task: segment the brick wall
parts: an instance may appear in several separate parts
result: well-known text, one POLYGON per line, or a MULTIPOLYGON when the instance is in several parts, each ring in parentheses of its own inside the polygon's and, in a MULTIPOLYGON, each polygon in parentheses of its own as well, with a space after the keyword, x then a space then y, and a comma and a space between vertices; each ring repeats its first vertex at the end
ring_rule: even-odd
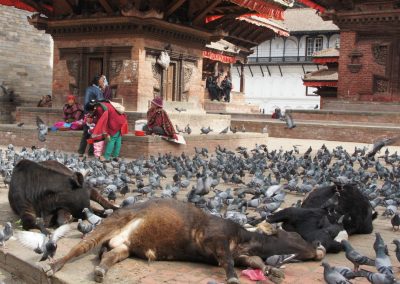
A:
MULTIPOLYGON (((27 18, 31 13, 8 6, 0 5, 0 82, 14 90, 20 105, 36 105, 42 95, 51 95, 52 67, 51 59, 52 47, 52 41, 51 37, 42 31, 38 31, 28 23, 27 18)), ((11 107, 0 104, 0 112, 9 111, 11 107)))
MULTIPOLYGON (((368 124, 348 125, 342 123, 332 124, 301 122, 297 122, 297 127, 293 129, 289 129, 285 126, 285 122, 279 121, 267 121, 268 136, 271 137, 290 138, 301 139, 309 139, 324 140, 348 142, 373 143, 378 139, 386 137, 394 137, 400 135, 400 127, 388 126, 389 127, 381 126, 380 127, 374 126, 369 126, 368 124)), ((394 145, 400 145, 400 141, 396 141, 394 145)))
POLYGON ((376 63, 373 56, 372 45, 373 44, 380 41, 375 38, 359 38, 355 32, 346 31, 342 31, 340 35, 340 48, 339 69, 338 92, 338 99, 368 101, 400 101, 400 97, 384 93, 373 95, 373 75, 385 77, 385 66, 376 63), (350 53, 355 50, 361 53, 363 55, 359 59, 359 63, 362 64, 361 70, 357 73, 350 73, 348 66, 351 62, 350 53))

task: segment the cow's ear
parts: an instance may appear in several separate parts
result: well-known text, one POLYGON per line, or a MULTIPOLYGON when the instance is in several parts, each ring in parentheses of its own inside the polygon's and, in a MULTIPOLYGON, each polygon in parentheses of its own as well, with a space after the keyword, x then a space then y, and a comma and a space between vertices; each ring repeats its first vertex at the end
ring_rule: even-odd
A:
POLYGON ((72 175, 71 182, 72 184, 74 189, 77 188, 78 188, 82 187, 84 182, 84 179, 83 175, 79 172, 74 172, 73 177, 72 175))

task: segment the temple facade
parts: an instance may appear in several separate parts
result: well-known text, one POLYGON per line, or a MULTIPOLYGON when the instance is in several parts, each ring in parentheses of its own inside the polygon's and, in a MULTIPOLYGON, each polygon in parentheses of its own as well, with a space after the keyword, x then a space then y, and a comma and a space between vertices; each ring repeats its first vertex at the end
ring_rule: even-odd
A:
POLYGON ((338 85, 337 98, 332 99, 339 101, 366 102, 389 102, 396 103, 400 102, 400 1, 391 0, 383 1, 370 0, 366 1, 333 1, 326 0, 322 1, 299 0, 302 2, 318 10, 324 19, 331 20, 341 29, 340 44, 340 52, 338 72, 338 85))
POLYGON ((241 0, 223 1, 167 0, 137 1, 122 0, 60 1, 45 0, 39 2, 27 0, 1 0, 0 3, 38 12, 29 17, 29 22, 35 27, 51 35, 54 41, 53 78, 52 85, 53 107, 62 107, 69 92, 75 94, 82 102, 86 87, 90 85, 93 77, 100 74, 106 75, 113 91, 114 96, 122 101, 128 111, 147 111, 148 102, 158 94, 166 101, 192 103, 201 107, 204 101, 203 58, 218 60, 222 56, 230 56, 238 63, 249 54, 252 47, 274 36, 276 29, 272 29, 266 24, 254 23, 252 18, 255 14, 261 17, 282 20, 285 8, 293 4, 290 0, 241 0), (234 46, 232 50, 213 49, 210 43, 225 40, 234 46), (163 68, 159 62, 162 51, 168 54, 168 68, 163 68))

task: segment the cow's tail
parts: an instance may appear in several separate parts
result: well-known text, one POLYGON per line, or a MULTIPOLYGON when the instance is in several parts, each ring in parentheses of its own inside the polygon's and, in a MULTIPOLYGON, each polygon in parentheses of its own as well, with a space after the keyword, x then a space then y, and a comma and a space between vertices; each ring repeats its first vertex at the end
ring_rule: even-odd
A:
POLYGON ((119 207, 113 204, 103 197, 96 189, 92 188, 90 190, 90 199, 100 204, 103 208, 107 209, 111 209, 115 210, 119 209, 119 207))

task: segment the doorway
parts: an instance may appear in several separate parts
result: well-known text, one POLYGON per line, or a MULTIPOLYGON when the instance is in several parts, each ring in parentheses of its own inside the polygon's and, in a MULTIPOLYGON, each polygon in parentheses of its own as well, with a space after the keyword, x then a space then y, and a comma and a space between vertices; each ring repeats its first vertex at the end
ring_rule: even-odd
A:
POLYGON ((88 63, 88 82, 87 86, 90 86, 92 82, 91 83, 92 80, 95 76, 104 74, 103 71, 104 62, 102 57, 92 57, 94 58, 89 58, 88 63))

